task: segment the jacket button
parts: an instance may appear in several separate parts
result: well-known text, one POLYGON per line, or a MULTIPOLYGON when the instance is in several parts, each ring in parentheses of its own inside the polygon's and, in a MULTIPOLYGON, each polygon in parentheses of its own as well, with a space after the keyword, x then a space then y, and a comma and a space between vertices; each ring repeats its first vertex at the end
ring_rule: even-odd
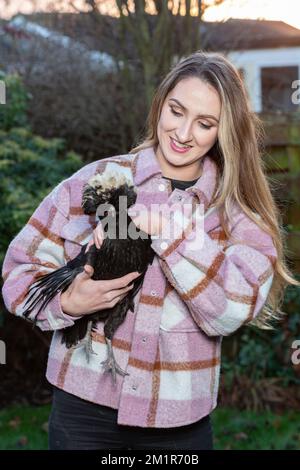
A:
POLYGON ((144 341, 144 343, 148 340, 144 337, 142 340, 143 343, 144 341))
POLYGON ((132 386, 132 390, 136 391, 137 387, 138 386, 134 385, 132 386))
POLYGON ((157 292, 154 290, 151 291, 151 296, 157 296, 157 292))
POLYGON ((166 250, 168 248, 168 244, 166 242, 162 242, 160 245, 160 247, 162 250, 166 250))

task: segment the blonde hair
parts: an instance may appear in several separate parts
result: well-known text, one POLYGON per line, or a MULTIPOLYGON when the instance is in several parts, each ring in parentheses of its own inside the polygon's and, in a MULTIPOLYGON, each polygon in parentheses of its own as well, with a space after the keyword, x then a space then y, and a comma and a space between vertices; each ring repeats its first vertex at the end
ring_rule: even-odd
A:
POLYGON ((281 224, 281 216, 272 195, 266 176, 260 148, 264 136, 262 123, 256 114, 251 111, 247 94, 245 88, 237 70, 222 54, 198 51, 180 60, 169 72, 157 88, 151 106, 147 120, 143 139, 140 144, 130 150, 131 154, 151 146, 156 148, 158 144, 157 127, 163 105, 167 96, 179 81, 191 77, 197 77, 212 86, 219 94, 222 106, 218 131, 218 137, 209 154, 217 164, 219 182, 218 189, 213 200, 214 205, 219 208, 221 225, 228 239, 230 235, 227 222, 231 220, 230 209, 234 203, 239 205, 242 210, 258 225, 272 237, 277 254, 277 258, 273 262, 274 276, 271 288, 264 306, 258 316, 248 323, 264 329, 273 329, 272 320, 280 320, 285 313, 280 310, 283 300, 285 287, 289 284, 300 286, 299 282, 294 278, 284 259, 285 243, 285 233, 281 224))

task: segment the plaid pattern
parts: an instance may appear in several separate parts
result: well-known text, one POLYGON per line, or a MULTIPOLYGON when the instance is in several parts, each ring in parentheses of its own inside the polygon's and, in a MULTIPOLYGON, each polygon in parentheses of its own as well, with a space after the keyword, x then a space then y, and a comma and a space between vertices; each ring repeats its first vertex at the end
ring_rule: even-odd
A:
MULTIPOLYGON (((27 288, 40 276, 60 267, 79 253, 82 245, 88 242, 96 225, 95 217, 85 215, 81 209, 82 188, 91 176, 114 168, 125 173, 137 188, 137 205, 188 203, 202 203, 204 208, 204 233, 200 244, 189 236, 195 229, 195 216, 183 221, 180 235, 173 238, 152 237, 152 246, 156 253, 153 264, 147 270, 142 288, 136 297, 134 311, 129 310, 124 322, 117 330, 112 341, 117 363, 130 374, 125 377, 117 376, 117 385, 113 385, 111 375, 103 372, 101 362, 108 356, 101 321, 93 335, 93 348, 96 352, 87 363, 82 349, 67 349, 61 342, 61 329, 72 324, 77 319, 62 312, 59 293, 38 316, 37 324, 41 329, 54 331, 49 354, 46 376, 49 382, 66 391, 89 401, 118 409, 118 424, 145 427, 175 427, 195 422, 211 412, 216 407, 219 381, 222 336, 230 334, 257 315, 263 306, 272 283, 276 252, 271 237, 264 232, 237 207, 233 207, 231 233, 242 242, 229 243, 221 229, 218 212, 209 204, 217 187, 217 167, 209 155, 204 158, 202 175, 194 186, 184 190, 171 190, 171 182, 163 178, 152 146, 134 155, 119 155, 88 164, 60 184, 43 200, 26 225, 10 243, 3 265, 3 296, 6 307, 12 313, 22 317, 27 288)), ((171 216, 177 220, 176 212, 171 216)))

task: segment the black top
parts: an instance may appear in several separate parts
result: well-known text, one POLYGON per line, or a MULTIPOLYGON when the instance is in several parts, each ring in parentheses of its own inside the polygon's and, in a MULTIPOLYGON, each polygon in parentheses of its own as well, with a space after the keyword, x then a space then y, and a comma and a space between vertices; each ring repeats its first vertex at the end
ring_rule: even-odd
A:
POLYGON ((190 181, 184 181, 173 179, 166 177, 162 177, 171 181, 172 191, 176 188, 182 190, 184 190, 191 186, 195 185, 198 180, 198 178, 194 180, 190 181))

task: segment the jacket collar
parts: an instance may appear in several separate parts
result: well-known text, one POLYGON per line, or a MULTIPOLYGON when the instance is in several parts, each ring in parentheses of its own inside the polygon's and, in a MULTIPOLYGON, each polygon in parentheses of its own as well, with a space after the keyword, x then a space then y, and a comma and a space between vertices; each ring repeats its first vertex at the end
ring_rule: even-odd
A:
MULTIPOLYGON (((203 169, 202 174, 194 186, 192 186, 186 190, 191 195, 195 194, 204 205, 205 211, 208 208, 217 189, 218 179, 218 168, 212 157, 206 155, 203 160, 203 169)), ((134 184, 138 186, 147 180, 157 175, 162 178, 162 172, 153 147, 153 146, 141 150, 136 154, 133 163, 133 174, 134 184)))

